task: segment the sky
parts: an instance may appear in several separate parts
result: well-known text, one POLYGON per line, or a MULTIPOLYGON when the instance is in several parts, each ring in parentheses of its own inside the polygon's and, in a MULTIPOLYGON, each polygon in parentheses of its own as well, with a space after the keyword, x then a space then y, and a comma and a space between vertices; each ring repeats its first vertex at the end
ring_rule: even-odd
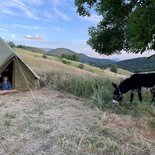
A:
POLYGON ((146 56, 153 54, 152 52, 146 52, 142 54, 144 55, 138 54, 129 54, 124 51, 120 55, 115 54, 111 56, 100 55, 92 50, 90 46, 86 43, 89 38, 88 31, 88 27, 92 26, 96 26, 101 19, 102 18, 96 15, 97 14, 92 14, 91 17, 81 17, 76 13, 76 9, 74 5, 74 0, 0 0, 0 36, 7 41, 13 41, 17 44, 23 44, 29 46, 39 47, 44 48, 68 48, 78 53, 83 53, 87 55, 92 57, 114 59, 118 59, 120 60, 146 56))

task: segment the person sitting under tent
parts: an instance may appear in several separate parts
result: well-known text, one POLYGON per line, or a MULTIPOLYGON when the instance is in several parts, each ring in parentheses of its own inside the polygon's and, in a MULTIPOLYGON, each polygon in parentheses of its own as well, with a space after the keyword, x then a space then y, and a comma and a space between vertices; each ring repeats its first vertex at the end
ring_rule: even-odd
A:
POLYGON ((11 84, 8 80, 8 77, 7 76, 3 76, 3 82, 1 83, 0 90, 0 95, 11 94, 11 93, 15 93, 18 91, 16 89, 12 89, 12 85, 11 84))
POLYGON ((12 88, 11 84, 8 80, 8 78, 9 77, 5 76, 3 77, 3 81, 1 85, 1 89, 4 90, 11 90, 12 88))

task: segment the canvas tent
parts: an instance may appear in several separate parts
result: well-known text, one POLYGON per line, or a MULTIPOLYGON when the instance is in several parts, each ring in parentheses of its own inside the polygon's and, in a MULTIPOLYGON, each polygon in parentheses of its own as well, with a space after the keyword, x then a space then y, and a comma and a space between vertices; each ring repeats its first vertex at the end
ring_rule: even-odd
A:
POLYGON ((23 61, 14 51, 4 40, 0 38, 0 82, 2 82, 2 78, 6 73, 9 78, 10 83, 11 82, 13 88, 18 90, 22 89, 26 90, 25 89, 35 88, 39 86, 39 77, 32 71, 30 67, 23 62, 23 61))

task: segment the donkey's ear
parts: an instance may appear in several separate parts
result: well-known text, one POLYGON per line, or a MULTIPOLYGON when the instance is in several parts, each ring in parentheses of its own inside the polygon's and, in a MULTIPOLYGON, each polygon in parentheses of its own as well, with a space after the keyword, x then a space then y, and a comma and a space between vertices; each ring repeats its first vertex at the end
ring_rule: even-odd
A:
POLYGON ((112 83, 113 87, 116 89, 118 89, 118 86, 114 83, 112 83))

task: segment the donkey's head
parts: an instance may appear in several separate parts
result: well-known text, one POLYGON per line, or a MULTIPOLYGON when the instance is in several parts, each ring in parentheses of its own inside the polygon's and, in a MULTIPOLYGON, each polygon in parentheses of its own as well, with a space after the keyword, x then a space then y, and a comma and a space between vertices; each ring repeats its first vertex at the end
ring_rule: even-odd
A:
POLYGON ((122 94, 118 86, 114 83, 112 83, 113 87, 114 87, 113 100, 113 104, 119 104, 119 103, 122 99, 122 94))

